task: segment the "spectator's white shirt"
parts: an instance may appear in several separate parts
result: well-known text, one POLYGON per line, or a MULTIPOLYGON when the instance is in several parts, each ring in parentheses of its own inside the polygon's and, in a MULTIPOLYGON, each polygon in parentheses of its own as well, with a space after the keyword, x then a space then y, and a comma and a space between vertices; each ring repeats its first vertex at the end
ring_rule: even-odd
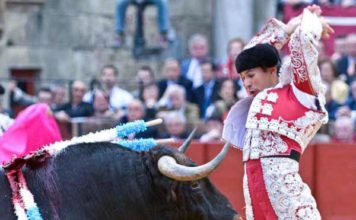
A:
POLYGON ((203 84, 203 80, 200 63, 199 62, 197 59, 193 58, 192 58, 190 63, 189 66, 188 73, 187 71, 186 77, 193 82, 193 88, 196 88, 203 84))
POLYGON ((0 136, 2 136, 5 131, 13 124, 14 120, 12 119, 8 116, 4 114, 0 113, 0 136))
MULTIPOLYGON (((111 90, 110 97, 110 107, 114 109, 115 110, 122 109, 126 109, 129 103, 130 102, 134 99, 132 94, 127 91, 116 86, 111 90)), ((93 103, 93 93, 91 90, 84 95, 83 100, 84 102, 93 103)))
POLYGON ((128 104, 133 100, 133 98, 132 94, 125 90, 115 86, 112 90, 110 96, 110 105, 115 109, 123 109, 127 108, 128 104))

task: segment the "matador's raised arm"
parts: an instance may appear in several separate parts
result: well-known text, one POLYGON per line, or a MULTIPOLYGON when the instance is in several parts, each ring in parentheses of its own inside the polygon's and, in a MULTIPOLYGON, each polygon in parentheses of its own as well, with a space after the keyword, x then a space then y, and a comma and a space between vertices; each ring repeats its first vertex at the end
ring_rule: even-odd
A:
POLYGON ((318 62, 318 57, 317 44, 321 37, 322 31, 322 25, 319 17, 315 14, 311 12, 307 9, 305 9, 302 16, 302 20, 300 26, 296 29, 292 35, 289 43, 289 47, 291 55, 291 68, 293 75, 293 82, 296 87, 300 90, 311 95, 315 95, 316 96, 322 93, 323 87, 321 80, 320 73, 317 62, 318 62))
POLYGON ((287 32, 286 31, 286 25, 282 22, 274 18, 271 18, 266 24, 250 41, 245 47, 244 49, 247 49, 255 46, 259 44, 267 43, 273 46, 277 49, 280 50, 289 40, 289 36, 287 32))

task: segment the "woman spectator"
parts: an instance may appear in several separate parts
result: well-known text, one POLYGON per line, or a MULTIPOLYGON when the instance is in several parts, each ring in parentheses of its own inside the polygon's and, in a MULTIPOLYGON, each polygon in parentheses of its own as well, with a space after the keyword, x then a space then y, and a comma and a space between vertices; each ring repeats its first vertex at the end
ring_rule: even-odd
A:
POLYGON ((222 65, 220 73, 218 75, 219 78, 228 78, 232 79, 237 80, 239 79, 239 75, 237 73, 235 66, 235 61, 236 57, 240 54, 243 49, 245 45, 245 43, 242 39, 238 38, 233 38, 228 42, 227 51, 227 62, 222 65))
POLYGON ((157 115, 159 117, 163 117, 170 111, 177 111, 182 113, 190 124, 190 125, 194 125, 198 123, 199 121, 199 109, 197 105, 195 104, 189 103, 186 99, 185 92, 184 88, 178 85, 173 84, 169 86, 163 96, 159 101, 159 111, 157 115))
POLYGON ((332 140, 333 142, 342 143, 349 143, 354 144, 356 141, 356 134, 354 128, 354 124, 351 118, 346 116, 342 116, 338 118, 337 118, 335 122, 334 129, 334 137, 333 135, 332 140))
POLYGON ((146 117, 149 118, 155 118, 158 107, 159 91, 159 89, 156 83, 152 82, 144 86, 139 98, 143 103, 146 109, 146 117))
POLYGON ((330 84, 334 83, 333 82, 338 76, 337 70, 335 64, 329 59, 324 59, 320 61, 318 65, 320 70, 322 80, 326 83, 330 84))
POLYGON ((140 98, 140 96, 142 93, 143 88, 147 85, 153 83, 155 80, 154 72, 150 66, 143 66, 139 68, 136 73, 135 80, 137 84, 137 90, 136 90, 131 93, 133 94, 135 98, 140 98))
POLYGON ((334 64, 330 59, 325 59, 327 60, 322 60, 319 64, 320 71, 321 77, 323 81, 324 82, 330 86, 331 98, 337 102, 339 104, 344 104, 347 99, 349 89, 347 84, 343 81, 336 78, 337 76, 337 72, 336 68, 334 64))
POLYGON ((235 83, 232 79, 225 79, 221 84, 219 91, 219 100, 215 101, 213 104, 208 107, 207 112, 208 117, 213 116, 211 115, 216 115, 224 119, 228 112, 232 106, 237 100, 238 102, 237 91, 237 87, 235 83))
POLYGON ((105 91, 97 89, 97 90, 94 91, 93 103, 94 113, 94 117, 100 118, 102 119, 115 120, 115 121, 119 120, 122 116, 122 112, 118 111, 119 112, 115 112, 110 108, 109 101, 109 96, 105 91))

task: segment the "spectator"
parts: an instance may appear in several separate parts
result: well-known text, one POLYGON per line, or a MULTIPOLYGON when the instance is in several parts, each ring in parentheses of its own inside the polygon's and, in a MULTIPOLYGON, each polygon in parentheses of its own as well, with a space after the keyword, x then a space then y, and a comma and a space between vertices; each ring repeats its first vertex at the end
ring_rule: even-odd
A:
POLYGON ((347 7, 354 6, 356 5, 356 1, 354 0, 319 0, 317 1, 319 5, 324 5, 326 6, 339 5, 343 7, 347 7))
POLYGON ((158 9, 158 16, 157 16, 159 27, 161 37, 160 40, 162 44, 166 44, 167 42, 167 35, 169 28, 170 24, 169 23, 169 12, 168 1, 166 0, 117 0, 116 3, 117 4, 116 9, 116 25, 117 39, 116 46, 122 46, 124 43, 125 37, 124 33, 125 23, 126 12, 128 5, 134 3, 143 4, 141 3, 154 4, 158 9))
POLYGON ((223 127, 223 122, 220 117, 214 117, 214 116, 207 119, 205 129, 205 133, 201 136, 199 140, 202 142, 216 141, 221 140, 221 138, 223 127))
MULTIPOLYGON (((133 96, 127 91, 116 86, 118 74, 118 71, 116 67, 112 65, 107 65, 102 68, 101 75, 101 80, 102 89, 109 94, 110 98, 110 107, 111 107, 116 111, 124 109, 126 109, 128 104, 133 98, 133 96)), ((84 101, 90 103, 94 102, 93 101, 93 93, 92 91, 85 94, 84 101)))
MULTIPOLYGON (((343 36, 337 36, 334 40, 334 52, 331 57, 331 60, 335 63, 337 63, 341 58, 343 56, 346 54, 346 37, 342 35, 343 36)), ((338 71, 340 68, 338 65, 337 67, 338 71)))
POLYGON ((310 4, 317 3, 317 1, 315 0, 280 0, 281 2, 285 4, 298 5, 310 4))
POLYGON ((139 98, 142 93, 143 87, 155 81, 154 73, 150 66, 143 66, 141 67, 140 67, 136 73, 137 90, 133 92, 134 96, 134 97, 139 98))
POLYGON ((356 5, 356 1, 354 0, 336 0, 334 1, 339 1, 339 4, 343 7, 349 7, 354 6, 356 5))
POLYGON ((239 75, 236 70, 235 65, 235 61, 236 57, 240 54, 243 49, 245 44, 243 40, 239 38, 233 38, 228 42, 227 51, 227 62, 222 65, 222 69, 220 74, 219 77, 222 78, 228 78, 232 79, 237 80, 239 79, 239 75))
POLYGON ((66 103, 66 89, 64 85, 60 84, 57 84, 52 87, 53 99, 52 105, 53 109, 55 109, 62 105, 66 103))
POLYGON ((334 100, 333 99, 331 95, 331 89, 329 85, 326 85, 326 89, 325 98, 326 102, 325 107, 328 112, 329 118, 331 120, 335 120, 336 118, 336 113, 337 111, 342 105, 337 102, 334 100))
POLYGON ((334 127, 334 137, 333 135, 332 140, 333 142, 342 143, 348 143, 352 144, 356 143, 356 135, 354 129, 354 124, 350 117, 344 116, 343 116, 336 119, 334 127))
POLYGON ((299 8, 303 7, 308 4, 316 4, 318 0, 277 0, 277 13, 278 15, 283 17, 283 13, 285 5, 292 5, 294 7, 299 8))
POLYGON ((203 79, 203 84, 195 89, 193 91, 193 102, 197 104, 199 106, 200 112, 200 118, 206 118, 206 110, 212 103, 218 99, 218 92, 219 84, 217 80, 216 81, 215 67, 213 63, 209 61, 205 61, 201 64, 201 68, 203 79))
POLYGON ((0 96, 4 95, 5 91, 5 89, 0 83, 0 96))
POLYGON ((327 60, 322 60, 319 64, 320 72, 322 80, 330 86, 331 96, 331 98, 335 101, 340 104, 344 104, 347 98, 349 89, 347 84, 341 80, 340 80, 336 78, 337 74, 335 65, 333 63, 330 59, 325 59, 327 60))
POLYGON ((350 34, 346 37, 345 42, 345 54, 344 54, 338 59, 336 63, 338 72, 344 77, 342 78, 348 82, 351 82, 355 77, 355 68, 356 62, 355 64, 356 51, 356 47, 353 45, 356 45, 356 34, 350 34))
POLYGON ((157 110, 158 108, 159 90, 157 84, 153 82, 152 82, 147 85, 143 87, 142 94, 141 93, 140 99, 143 103, 145 107, 146 111, 146 117, 151 119, 156 117, 157 110))
POLYGON ((318 65, 319 67, 322 80, 329 85, 330 85, 333 83, 337 76, 337 72, 336 67, 333 62, 329 59, 323 59, 325 60, 321 60, 318 65))
POLYGON ((318 63, 322 61, 323 60, 331 59, 330 58, 328 54, 327 55, 325 49, 325 45, 323 41, 319 41, 316 48, 317 48, 318 54, 319 54, 318 57, 318 63))
POLYGON ((332 0, 318 0, 318 4, 324 6, 328 6, 332 4, 333 3, 332 0))
POLYGON ((14 120, 12 119, 7 115, 3 113, 0 113, 0 138, 6 130, 13 124, 14 120))
POLYGON ((356 80, 354 80, 351 84, 350 89, 351 87, 351 94, 346 103, 346 104, 352 111, 356 111, 356 80))
POLYGON ((55 110, 55 116, 58 121, 65 122, 70 122, 70 119, 76 117, 88 117, 93 115, 93 110, 92 106, 88 103, 83 101, 83 97, 86 91, 86 86, 84 82, 78 80, 73 82, 71 89, 71 101, 63 105, 56 109, 55 110))
POLYGON ((0 114, 6 115, 12 117, 12 112, 8 109, 4 108, 3 103, 3 96, 5 93, 5 89, 0 83, 0 114))
POLYGON ((354 124, 356 121, 356 116, 355 111, 353 111, 346 105, 344 105, 340 107, 337 110, 336 115, 335 113, 336 117, 336 118, 343 117, 343 116, 351 118, 354 124))
POLYGON ((199 34, 195 34, 190 38, 188 43, 189 51, 191 57, 183 60, 181 64, 181 71, 182 75, 193 82, 193 88, 196 88, 203 84, 203 79, 201 69, 201 62, 210 58, 208 54, 209 52, 208 39, 203 35, 199 34))
POLYGON ((218 94, 219 98, 218 100, 208 107, 206 115, 209 117, 212 115, 215 115, 221 118, 225 118, 228 112, 233 105, 238 101, 237 94, 237 87, 235 83, 232 79, 225 79, 225 80, 221 82, 218 94))
POLYGON ((161 138, 172 138, 180 140, 186 139, 187 138, 189 134, 187 131, 187 120, 184 115, 176 111, 172 111, 167 114, 164 118, 165 132, 161 133, 161 138))
POLYGON ((354 114, 353 116, 351 109, 347 106, 346 105, 339 107, 336 112, 335 117, 336 115, 336 119, 342 117, 347 117, 351 118, 352 121, 356 121, 355 120, 354 114))
POLYGON ((137 70, 136 81, 139 83, 137 84, 142 84, 143 86, 148 84, 154 81, 155 79, 154 73, 151 67, 149 66, 143 65, 145 66, 140 67, 138 71, 137 70))
POLYGON ((109 105, 109 95, 105 92, 102 90, 96 89, 94 95, 94 99, 93 103, 94 115, 92 115, 98 118, 111 120, 116 121, 118 121, 122 116, 122 112, 120 111, 116 112, 111 109, 109 105))
POLYGON ((22 107, 26 107, 33 104, 38 103, 44 103, 53 108, 53 94, 50 88, 48 87, 43 87, 38 90, 37 95, 38 96, 33 96, 26 93, 19 88, 18 89, 17 84, 15 81, 11 81, 9 85, 11 103, 22 106, 22 107))
POLYGON ((163 76, 165 77, 158 82, 159 90, 159 96, 162 97, 162 96, 168 87, 173 84, 177 84, 182 86, 185 88, 186 92, 186 98, 191 101, 192 93, 192 87, 193 85, 191 81, 187 79, 183 76, 181 76, 180 71, 180 65, 178 61, 178 60, 169 58, 171 59, 166 59, 163 68, 163 76))
POLYGON ((315 135, 312 139, 310 143, 311 144, 325 143, 329 143, 331 142, 331 138, 329 134, 330 134, 330 125, 331 127, 334 123, 332 122, 331 124, 329 121, 329 123, 322 126, 321 127, 320 129, 315 135))
MULTIPOLYGON (((129 104, 128 103, 127 115, 122 118, 121 123, 134 122, 132 121, 141 120, 146 120, 146 114, 145 109, 143 104, 140 100, 136 99, 132 99, 134 100, 131 100, 129 104)), ((156 126, 155 126, 148 128, 146 131, 135 134, 133 134, 129 135, 128 139, 139 138, 156 138, 158 135, 158 131, 156 126)))
POLYGON ((52 109, 53 105, 53 94, 50 88, 46 87, 42 87, 38 92, 37 99, 38 97, 38 102, 40 103, 44 103, 51 107, 52 109))
POLYGON ((334 97, 334 100, 340 104, 345 104, 349 95, 349 87, 344 81, 340 80, 336 80, 332 83, 331 92, 332 97, 334 97))
MULTIPOLYGON (((0 136, 12 125, 14 120, 9 117, 4 110, 2 106, 2 100, 0 100, 0 136)), ((5 92, 5 90, 1 84, 0 85, 0 95, 1 99, 2 97, 5 92)))
POLYGON ((11 106, 18 105, 16 106, 26 107, 37 102, 37 98, 34 96, 28 94, 23 91, 17 86, 17 82, 14 80, 13 80, 9 82, 8 88, 10 92, 10 98, 11 106))
POLYGON ((167 113, 171 111, 177 111, 184 115, 185 117, 192 126, 196 125, 199 121, 199 109, 197 105, 188 102, 185 97, 185 92, 184 88, 178 85, 171 85, 166 91, 162 98, 160 99, 159 104, 160 108, 159 109, 158 117, 162 117, 164 118, 167 113))

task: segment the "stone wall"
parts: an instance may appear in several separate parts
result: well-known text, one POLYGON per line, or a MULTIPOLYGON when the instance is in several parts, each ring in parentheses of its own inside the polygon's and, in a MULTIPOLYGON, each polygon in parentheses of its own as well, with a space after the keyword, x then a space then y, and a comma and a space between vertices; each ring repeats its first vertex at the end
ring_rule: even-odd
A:
MULTIPOLYGON (((143 64, 148 64, 160 75, 162 56, 141 60, 133 59, 131 50, 135 28, 136 9, 132 6, 128 8, 126 23, 127 47, 118 49, 112 47, 115 34, 114 23, 115 0, 7 0, 5 7, 5 14, 4 18, 5 30, 4 36, 0 42, 0 78, 9 77, 9 69, 40 69, 40 79, 81 79, 88 82, 91 78, 97 75, 101 67, 105 64, 115 64, 120 70, 120 80, 123 87, 129 87, 136 69, 143 64)), ((212 22, 211 4, 213 0, 170 0, 170 16, 172 29, 176 39, 174 45, 167 54, 181 58, 187 54, 186 43, 190 35, 197 32, 205 34, 211 38, 212 22)), ((145 14, 145 32, 148 46, 157 45, 159 38, 156 17, 157 12, 155 7, 147 7, 145 14)))
POLYGON ((214 27, 213 29, 215 46, 214 51, 214 56, 216 60, 223 61, 226 57, 226 48, 227 44, 230 39, 238 37, 242 39, 247 43, 253 35, 258 32, 268 19, 275 16, 276 12, 277 0, 219 0, 214 2, 215 3, 214 8, 214 27))
POLYGON ((4 18, 5 8, 5 4, 4 0, 0 0, 0 38, 1 40, 4 29, 4 18))

